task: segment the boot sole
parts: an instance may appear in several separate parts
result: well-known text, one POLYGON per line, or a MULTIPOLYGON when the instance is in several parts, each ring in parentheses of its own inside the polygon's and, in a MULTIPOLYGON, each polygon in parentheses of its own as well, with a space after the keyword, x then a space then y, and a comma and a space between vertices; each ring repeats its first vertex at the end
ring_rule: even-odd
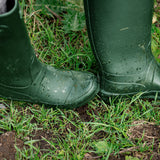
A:
POLYGON ((139 98, 142 99, 153 99, 160 100, 160 91, 150 91, 140 92, 124 93, 123 94, 115 93, 107 92, 103 90, 102 89, 99 93, 99 94, 104 101, 107 102, 108 102, 110 96, 112 98, 118 97, 129 98, 131 98, 137 94, 139 94, 139 98))
POLYGON ((7 96, 4 96, 0 94, 0 97, 5 98, 11 100, 18 101, 22 101, 30 103, 41 104, 42 104, 54 107, 55 109, 56 107, 61 108, 70 109, 77 108, 84 105, 94 98, 97 93, 98 93, 100 89, 99 84, 98 85, 96 79, 93 83, 92 87, 87 91, 89 92, 87 92, 82 96, 75 100, 77 102, 70 104, 51 104, 46 102, 40 101, 33 99, 34 98, 30 96, 30 95, 15 91, 2 87, 0 87, 0 92, 8 93, 11 95, 7 96), (23 97, 21 98, 16 98, 18 97, 23 97), (83 97, 85 96, 86 98, 83 97))

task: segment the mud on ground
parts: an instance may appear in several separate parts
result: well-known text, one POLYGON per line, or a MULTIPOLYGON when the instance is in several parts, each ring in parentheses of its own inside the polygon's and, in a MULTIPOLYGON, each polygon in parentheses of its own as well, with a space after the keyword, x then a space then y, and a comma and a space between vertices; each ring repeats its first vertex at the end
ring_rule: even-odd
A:
MULTIPOLYGON (((128 136, 130 140, 134 143, 135 143, 140 140, 143 148, 144 147, 146 146, 150 147, 150 150, 145 151, 141 152, 139 146, 132 147, 130 148, 126 148, 120 151, 118 155, 114 155, 114 153, 111 154, 109 160, 125 160, 127 156, 136 157, 140 159, 147 160, 151 158, 152 156, 152 160, 159 160, 160 158, 160 149, 159 145, 160 133, 160 126, 157 125, 153 123, 151 123, 144 121, 135 121, 131 126, 128 131, 128 136)), ((16 134, 14 131, 10 131, 0 135, 0 159, 15 160, 16 153, 15 144, 18 148, 23 149, 24 146, 25 148, 24 142, 20 139, 16 138, 16 134)), ((34 145, 38 147, 43 150, 44 149, 50 149, 50 147, 46 141, 44 141, 44 137, 45 138, 49 140, 52 140, 52 133, 40 130, 40 131, 33 132, 33 134, 32 139, 37 140, 38 140, 34 145)), ((103 157, 100 157, 92 153, 88 153, 84 155, 84 160, 99 160, 103 157)), ((32 137, 27 137, 30 138, 32 137)))

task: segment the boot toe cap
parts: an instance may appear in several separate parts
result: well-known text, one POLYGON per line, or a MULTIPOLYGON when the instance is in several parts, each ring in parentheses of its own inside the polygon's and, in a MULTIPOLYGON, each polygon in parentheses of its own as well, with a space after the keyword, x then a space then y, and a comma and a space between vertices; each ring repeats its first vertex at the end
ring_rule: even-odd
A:
POLYGON ((68 71, 57 69, 51 67, 47 67, 47 71, 42 81, 41 82, 40 87, 38 93, 38 101, 41 101, 41 103, 65 107, 69 108, 73 108, 78 107, 83 105, 93 98, 97 93, 99 90, 99 83, 97 82, 97 78, 92 73, 76 71, 68 71))
POLYGON ((99 85, 96 77, 91 73, 83 72, 84 73, 72 71, 73 76, 75 80, 75 81, 70 92, 69 93, 65 102, 65 103, 69 105, 73 104, 78 107, 78 106, 82 105, 81 106, 85 104, 90 100, 98 93, 99 89, 99 85))

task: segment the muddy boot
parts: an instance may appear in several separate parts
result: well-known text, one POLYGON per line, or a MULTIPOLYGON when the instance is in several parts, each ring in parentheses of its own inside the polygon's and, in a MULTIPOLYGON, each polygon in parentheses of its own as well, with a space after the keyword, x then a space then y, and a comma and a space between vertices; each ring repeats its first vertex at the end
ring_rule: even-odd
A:
POLYGON ((0 79, 0 96, 15 100, 26 101, 30 102, 61 106, 64 107, 77 107, 83 105, 93 98, 98 91, 98 86, 96 78, 93 74, 84 72, 66 71, 54 68, 43 64, 38 61, 32 48, 30 42, 25 26, 21 17, 19 13, 19 9, 17 0, 7 0, 6 5, 7 11, 0 15, 0 79))
POLYGON ((103 99, 107 100, 109 96, 128 95, 133 95, 140 92, 144 92, 143 97, 150 98, 154 98, 156 93, 158 93, 158 98, 160 98, 160 68, 153 56, 151 50, 151 28, 153 4, 153 0, 100 0, 102 1, 94 0, 84 0, 85 9, 88 31, 90 42, 98 63, 100 67, 100 85, 101 89, 100 93, 103 99))

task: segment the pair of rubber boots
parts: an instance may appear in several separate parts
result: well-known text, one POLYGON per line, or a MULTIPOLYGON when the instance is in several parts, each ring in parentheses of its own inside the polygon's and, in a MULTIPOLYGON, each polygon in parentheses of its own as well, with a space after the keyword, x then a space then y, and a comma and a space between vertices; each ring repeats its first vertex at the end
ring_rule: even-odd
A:
POLYGON ((54 68, 40 63, 36 57, 32 47, 23 21, 19 13, 18 0, 7 0, 6 4, 6 12, 0 14, 0 92, 0 96, 15 100, 26 101, 36 103, 40 103, 65 107, 78 107, 83 105, 93 98, 99 91, 99 85, 100 87, 100 94, 104 100, 113 95, 133 95, 139 92, 145 92, 144 96, 153 98, 160 90, 160 72, 159 67, 152 55, 151 50, 151 28, 153 1, 151 0, 101 0, 100 2, 96 0, 84 0, 85 11, 86 15, 87 25, 90 42, 94 53, 97 59, 97 63, 100 67, 100 85, 96 78, 92 73, 75 71, 67 71, 54 68))

